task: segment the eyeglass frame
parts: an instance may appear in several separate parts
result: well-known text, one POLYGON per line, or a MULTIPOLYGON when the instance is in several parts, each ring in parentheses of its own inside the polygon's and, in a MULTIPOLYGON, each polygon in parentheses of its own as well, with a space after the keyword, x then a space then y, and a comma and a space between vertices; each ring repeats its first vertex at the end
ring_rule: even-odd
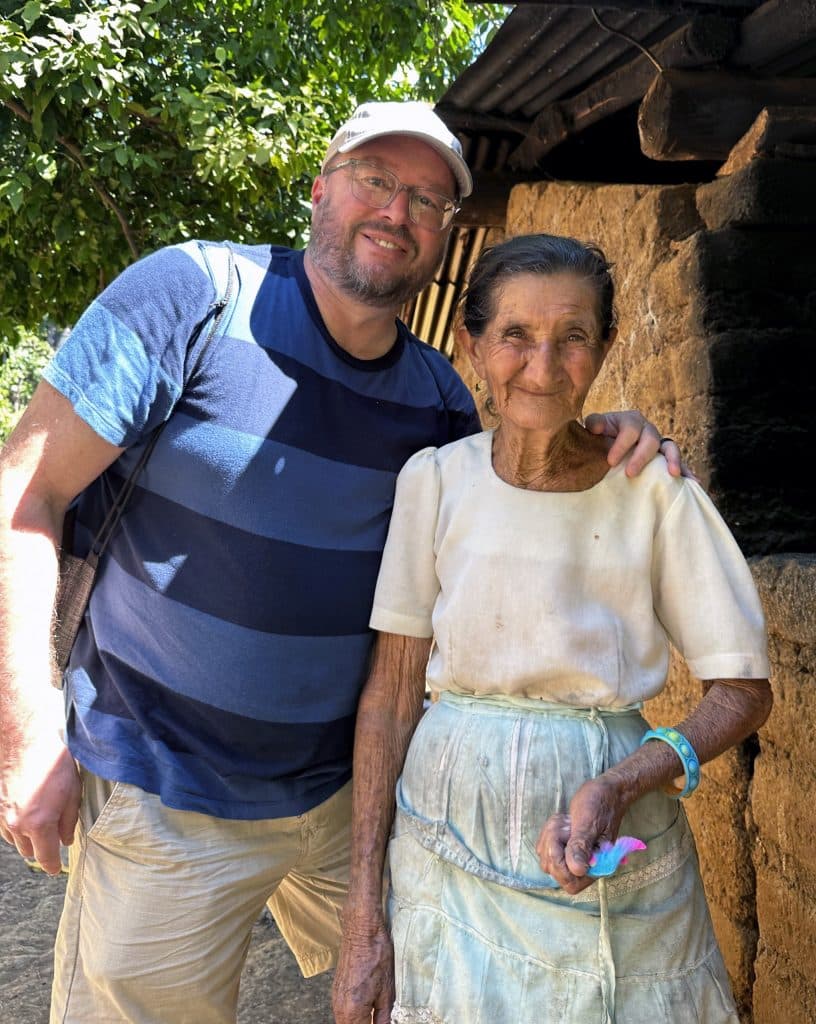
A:
POLYGON ((461 207, 455 199, 426 186, 406 185, 392 171, 364 159, 350 158, 324 170, 322 174, 325 178, 337 170, 352 167, 351 183, 353 192, 354 179, 354 169, 360 165, 369 167, 393 178, 397 184, 395 189, 388 200, 381 205, 373 205, 367 200, 353 193, 358 200, 373 209, 384 209, 391 205, 401 191, 406 191, 408 195, 408 214, 412 222, 425 230, 440 233, 448 228, 461 207), (451 204, 451 211, 447 220, 437 229, 425 226, 415 219, 411 211, 413 198, 417 192, 425 192, 437 197, 447 203, 451 204))

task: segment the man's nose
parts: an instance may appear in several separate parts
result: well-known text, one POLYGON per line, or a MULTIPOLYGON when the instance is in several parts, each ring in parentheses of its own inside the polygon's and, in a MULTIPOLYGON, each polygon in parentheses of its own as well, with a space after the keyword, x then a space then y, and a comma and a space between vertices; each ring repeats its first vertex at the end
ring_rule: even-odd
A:
POLYGON ((381 208, 391 219, 403 224, 411 219, 409 213, 411 194, 411 187, 403 184, 400 184, 391 200, 386 206, 381 208))

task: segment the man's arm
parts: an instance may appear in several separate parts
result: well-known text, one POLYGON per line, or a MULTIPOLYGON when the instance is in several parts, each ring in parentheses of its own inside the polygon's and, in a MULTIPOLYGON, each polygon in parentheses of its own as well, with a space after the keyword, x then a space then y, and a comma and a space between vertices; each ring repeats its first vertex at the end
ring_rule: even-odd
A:
POLYGON ((122 450, 102 439, 74 412, 71 403, 50 385, 42 381, 9 441, 0 453, 0 651, 0 835, 25 857, 35 858, 50 875, 60 871, 59 844, 72 842, 79 804, 80 786, 76 768, 63 740, 64 715, 61 696, 51 685, 54 663, 52 627, 58 572, 58 553, 65 510, 74 497, 118 457, 122 450))
POLYGON ((421 715, 425 684, 425 671, 432 640, 379 633, 375 648, 371 671, 360 700, 355 736, 350 890, 343 916, 344 938, 333 987, 333 1008, 337 1024, 369 1024, 374 1009, 374 1024, 388 1024, 394 997, 393 950, 383 915, 383 871, 386 847, 395 809, 395 788, 412 734, 421 715))

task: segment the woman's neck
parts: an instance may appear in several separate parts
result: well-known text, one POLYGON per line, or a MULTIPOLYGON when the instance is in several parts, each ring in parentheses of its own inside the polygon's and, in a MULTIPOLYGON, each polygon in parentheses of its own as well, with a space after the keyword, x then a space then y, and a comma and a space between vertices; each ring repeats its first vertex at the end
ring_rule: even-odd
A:
POLYGON ((510 485, 525 489, 544 491, 578 491, 587 489, 600 481, 608 470, 605 440, 590 434, 577 422, 571 422, 553 432, 524 431, 503 423, 494 431, 492 455, 493 468, 499 477, 510 485))

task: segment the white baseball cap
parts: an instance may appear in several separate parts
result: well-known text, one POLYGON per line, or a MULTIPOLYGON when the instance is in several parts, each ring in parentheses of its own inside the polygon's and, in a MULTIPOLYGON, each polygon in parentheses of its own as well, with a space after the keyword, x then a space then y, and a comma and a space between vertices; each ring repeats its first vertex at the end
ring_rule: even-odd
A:
POLYGON ((471 174, 464 160, 460 142, 428 105, 417 101, 399 102, 370 102, 360 105, 351 116, 336 132, 329 146, 321 168, 323 172, 332 158, 339 153, 346 153, 367 142, 376 138, 389 135, 400 135, 418 138, 434 149, 446 162, 454 175, 459 191, 459 197, 463 198, 471 194, 473 186, 471 174))

